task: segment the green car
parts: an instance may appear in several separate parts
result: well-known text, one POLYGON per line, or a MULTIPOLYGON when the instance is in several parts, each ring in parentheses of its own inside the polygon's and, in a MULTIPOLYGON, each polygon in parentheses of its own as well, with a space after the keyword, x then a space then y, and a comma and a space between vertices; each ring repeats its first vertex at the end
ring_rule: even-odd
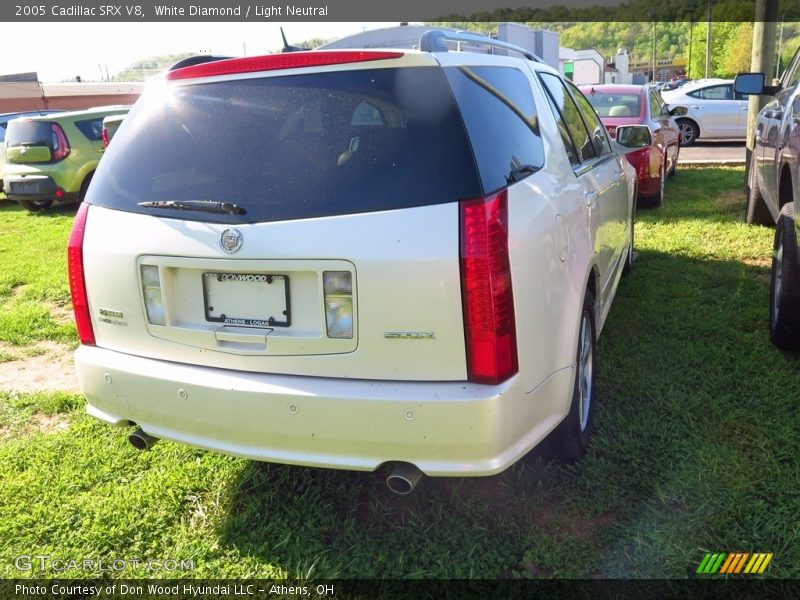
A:
POLYGON ((66 204, 82 201, 104 149, 102 141, 102 123, 105 116, 128 113, 129 107, 101 107, 81 111, 67 112, 45 116, 20 119, 9 122, 5 142, 6 169, 3 180, 6 196, 31 211, 37 211, 50 207, 53 203, 66 204))

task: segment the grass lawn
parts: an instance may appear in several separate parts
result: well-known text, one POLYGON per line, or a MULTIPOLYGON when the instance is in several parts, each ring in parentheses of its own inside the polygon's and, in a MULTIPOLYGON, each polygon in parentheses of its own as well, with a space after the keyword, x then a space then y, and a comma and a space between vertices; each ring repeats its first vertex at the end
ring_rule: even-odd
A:
MULTIPOLYGON (((163 442, 147 453, 134 452, 126 440, 127 430, 107 427, 84 415, 82 397, 65 394, 0 394, 0 577, 29 576, 14 569, 15 556, 45 554, 67 559, 181 559, 194 561, 193 577, 609 577, 684 577, 693 573, 706 552, 774 552, 768 577, 800 577, 800 410, 800 355, 777 352, 768 341, 766 318, 772 229, 744 226, 741 169, 682 170, 667 185, 666 206, 637 215, 635 273, 622 282, 598 347, 600 398, 595 442, 588 457, 568 467, 547 461, 545 451, 492 478, 424 480, 410 497, 395 496, 383 485, 383 475, 332 471, 249 462, 163 442)), ((29 215, 7 201, 0 201, 0 341, 15 345, 72 339, 75 329, 53 317, 53 310, 68 304, 64 252, 72 211, 29 215)), ((174 576, 132 568, 118 575, 174 576)), ((82 576, 84 572, 34 572, 35 575, 82 576)))

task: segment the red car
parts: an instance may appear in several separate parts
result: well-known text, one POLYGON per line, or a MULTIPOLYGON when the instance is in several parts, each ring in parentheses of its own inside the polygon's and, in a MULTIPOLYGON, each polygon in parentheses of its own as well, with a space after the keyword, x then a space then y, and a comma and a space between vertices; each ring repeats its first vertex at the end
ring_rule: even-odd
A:
POLYGON ((629 161, 636 169, 638 176, 638 193, 640 198, 646 198, 653 206, 659 206, 663 203, 665 178, 675 172, 678 160, 680 135, 678 125, 657 91, 649 86, 633 85, 605 84, 607 85, 581 86, 581 90, 593 106, 612 138, 614 139, 617 126, 643 124, 648 126, 652 133, 652 145, 626 154, 629 161))

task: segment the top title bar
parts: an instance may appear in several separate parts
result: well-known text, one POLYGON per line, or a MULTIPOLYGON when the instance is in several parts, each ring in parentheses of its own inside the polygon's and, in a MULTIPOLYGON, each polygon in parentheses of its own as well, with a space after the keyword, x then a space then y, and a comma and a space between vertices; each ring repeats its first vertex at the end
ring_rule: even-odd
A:
MULTIPOLYGON (((174 1, 143 0, 128 2, 85 0, 74 1, 42 0, 21 1, 0 4, 0 20, 6 22, 251 22, 277 21, 318 22, 405 21, 500 21, 523 22, 610 21, 624 22, 639 21, 704 21, 710 6, 713 21, 756 21, 756 0, 726 0, 718 9, 726 14, 714 14, 715 0, 677 0, 655 3, 651 0, 518 0, 525 4, 511 7, 515 0, 405 0, 401 2, 364 2, 360 0, 291 0, 284 2, 253 2, 246 0, 218 0, 174 1)), ((800 0, 762 0, 778 6, 778 12, 785 21, 800 21, 800 0)))

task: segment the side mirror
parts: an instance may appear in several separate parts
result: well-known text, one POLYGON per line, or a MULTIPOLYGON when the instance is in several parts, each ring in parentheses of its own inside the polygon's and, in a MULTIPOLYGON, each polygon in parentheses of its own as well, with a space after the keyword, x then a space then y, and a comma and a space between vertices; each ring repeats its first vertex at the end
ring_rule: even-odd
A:
POLYGON ((616 128, 616 140, 618 144, 624 147, 633 149, 647 147, 652 145, 652 134, 650 128, 646 125, 628 125, 624 126, 620 126, 616 128))
POLYGON ((734 83, 734 91, 737 93, 747 95, 758 95, 765 92, 765 75, 762 73, 740 73, 736 75, 734 83))
POLYGON ((676 117, 680 117, 685 115, 688 113, 688 109, 684 106, 675 106, 668 111, 670 116, 676 117))

